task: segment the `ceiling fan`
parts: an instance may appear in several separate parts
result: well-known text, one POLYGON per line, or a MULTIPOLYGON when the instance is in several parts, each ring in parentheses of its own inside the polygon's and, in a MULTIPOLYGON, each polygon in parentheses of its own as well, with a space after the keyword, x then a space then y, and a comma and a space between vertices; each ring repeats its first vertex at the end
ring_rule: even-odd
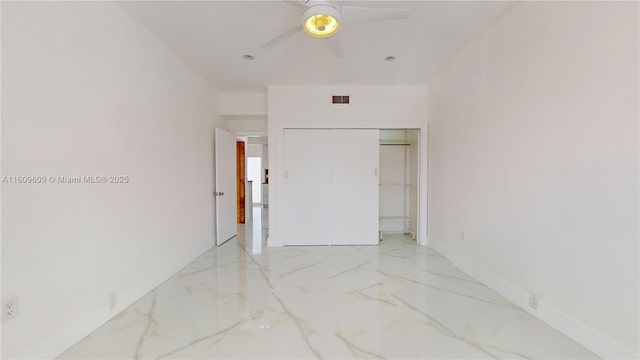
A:
POLYGON ((343 57, 344 53, 339 40, 336 35, 341 25, 356 22, 375 21, 399 19, 406 19, 409 15, 409 9, 372 8, 355 6, 340 5, 334 1, 324 0, 297 0, 285 1, 284 2, 302 9, 302 26, 297 25, 282 33, 263 45, 263 49, 271 49, 304 29, 310 36, 321 38, 326 38, 329 45, 336 57, 343 57))

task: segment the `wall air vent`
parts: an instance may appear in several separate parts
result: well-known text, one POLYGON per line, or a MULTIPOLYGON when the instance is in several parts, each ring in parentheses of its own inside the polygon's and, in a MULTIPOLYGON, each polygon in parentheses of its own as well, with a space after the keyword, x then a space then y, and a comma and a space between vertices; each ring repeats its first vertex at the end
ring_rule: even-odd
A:
POLYGON ((337 96, 336 95, 332 96, 332 104, 349 104, 349 96, 347 95, 341 95, 337 96))

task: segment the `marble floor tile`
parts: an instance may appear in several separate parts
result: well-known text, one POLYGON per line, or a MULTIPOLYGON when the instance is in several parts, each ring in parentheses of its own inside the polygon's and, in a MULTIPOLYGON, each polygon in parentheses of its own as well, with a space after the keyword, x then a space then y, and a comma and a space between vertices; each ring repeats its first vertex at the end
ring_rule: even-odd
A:
POLYGON ((239 236, 205 253, 161 285, 62 354, 60 358, 88 359, 93 358, 152 358, 167 359, 206 358, 349 359, 356 358, 379 359, 466 358, 585 359, 597 358, 594 354, 517 307, 460 270, 432 249, 418 246, 408 238, 401 236, 386 236, 379 246, 300 247, 264 248, 262 226, 248 225, 239 229, 239 236))

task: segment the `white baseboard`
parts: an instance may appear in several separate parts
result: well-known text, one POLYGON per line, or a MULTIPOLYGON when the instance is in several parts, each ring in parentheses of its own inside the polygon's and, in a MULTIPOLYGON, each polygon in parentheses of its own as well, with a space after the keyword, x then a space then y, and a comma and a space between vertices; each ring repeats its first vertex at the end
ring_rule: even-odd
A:
POLYGON ((606 359, 639 359, 639 354, 605 335, 573 318, 552 305, 543 301, 539 301, 537 310, 530 308, 528 304, 529 296, 528 292, 509 283, 473 263, 467 259, 455 255, 450 249, 429 238, 429 246, 441 254, 459 268, 485 285, 503 296, 516 305, 585 347, 596 354, 606 359))
POLYGON ((124 298, 119 298, 119 304, 113 311, 88 313, 83 316, 81 321, 74 324, 66 324, 66 327, 48 337, 44 340, 25 351, 16 358, 37 359, 52 359, 57 357, 88 335, 141 298, 149 292, 171 277, 178 271, 201 255, 213 246, 209 243, 205 243, 203 247, 197 249, 192 253, 183 257, 178 263, 179 264, 175 269, 170 269, 160 276, 157 281, 124 298))

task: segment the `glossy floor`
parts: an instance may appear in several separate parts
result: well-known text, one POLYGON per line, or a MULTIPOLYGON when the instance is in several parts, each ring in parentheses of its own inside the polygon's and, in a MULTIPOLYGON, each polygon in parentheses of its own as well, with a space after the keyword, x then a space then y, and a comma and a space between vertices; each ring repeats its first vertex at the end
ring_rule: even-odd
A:
POLYGON ((63 354, 62 358, 294 358, 298 359, 397 358, 596 358, 594 354, 531 316, 464 273, 430 248, 416 246, 408 237, 388 236, 379 246, 357 247, 304 247, 264 248, 260 236, 244 236, 242 229, 239 236, 220 247, 212 249, 63 354))

